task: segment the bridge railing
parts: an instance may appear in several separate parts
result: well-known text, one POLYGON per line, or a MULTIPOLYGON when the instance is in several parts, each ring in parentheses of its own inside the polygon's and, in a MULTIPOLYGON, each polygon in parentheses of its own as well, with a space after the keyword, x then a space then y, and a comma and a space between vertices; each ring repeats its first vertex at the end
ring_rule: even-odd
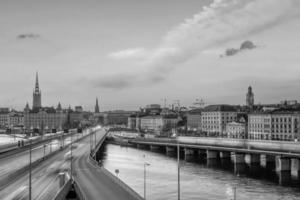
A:
POLYGON ((58 192, 55 196, 56 197, 52 200, 65 200, 67 195, 70 190, 72 186, 72 180, 70 177, 67 181, 58 192))
POLYGON ((138 138, 131 141, 131 143, 140 144, 144 143, 158 145, 167 145, 174 146, 178 141, 181 146, 188 145, 209 146, 218 147, 222 147, 238 149, 245 150, 257 150, 270 151, 286 153, 300 153, 300 142, 290 141, 285 141, 263 140, 239 139, 227 138, 205 137, 192 137, 180 136, 177 138, 138 138))
POLYGON ((73 186, 74 184, 74 188, 75 190, 77 195, 77 199, 82 200, 87 200, 87 198, 84 193, 82 188, 81 188, 79 184, 78 185, 76 181, 74 181, 73 186))

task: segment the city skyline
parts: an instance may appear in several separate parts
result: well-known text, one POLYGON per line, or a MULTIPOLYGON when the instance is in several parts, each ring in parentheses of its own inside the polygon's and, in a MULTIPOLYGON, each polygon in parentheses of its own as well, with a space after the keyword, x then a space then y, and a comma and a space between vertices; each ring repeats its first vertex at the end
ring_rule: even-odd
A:
POLYGON ((1 1, 0 13, 3 30, 0 41, 0 61, 2 78, 0 83, 3 96, 0 101, 1 106, 15 108, 19 110, 23 109, 27 101, 31 102, 32 84, 35 78, 33 74, 38 71, 45 105, 55 106, 59 100, 64 107, 70 105, 83 105, 86 110, 93 110, 95 97, 100 97, 100 110, 113 110, 117 109, 134 110, 150 103, 163 103, 160 99, 167 98, 170 105, 175 99, 180 99, 183 105, 191 105, 198 98, 202 98, 209 104, 225 103, 230 104, 244 104, 246 90, 249 85, 253 87, 257 103, 276 103, 285 99, 300 99, 296 91, 299 91, 299 55, 300 45, 296 41, 300 33, 299 2, 292 0, 282 2, 277 0, 253 1, 192 1, 188 4, 180 1, 150 2, 131 0, 129 5, 118 1, 104 2, 91 0, 87 3, 82 1, 46 2, 31 0, 27 3, 15 1, 1 1), (240 51, 232 56, 224 56, 226 49, 240 47, 243 42, 249 40, 257 47, 240 51), (258 21, 254 19, 256 15, 264 16, 258 21), (10 23, 4 23, 9 17, 10 23), (205 19, 210 16, 211 21, 205 19), (243 24, 247 20, 247 27, 243 24))

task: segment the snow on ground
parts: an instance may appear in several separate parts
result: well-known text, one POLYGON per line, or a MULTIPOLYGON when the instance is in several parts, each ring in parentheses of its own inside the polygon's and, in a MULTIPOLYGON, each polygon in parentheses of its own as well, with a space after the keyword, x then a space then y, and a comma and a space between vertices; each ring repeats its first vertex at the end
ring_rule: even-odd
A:
POLYGON ((16 137, 15 139, 13 136, 4 134, 0 134, 0 145, 7 144, 9 144, 17 142, 18 138, 16 137))

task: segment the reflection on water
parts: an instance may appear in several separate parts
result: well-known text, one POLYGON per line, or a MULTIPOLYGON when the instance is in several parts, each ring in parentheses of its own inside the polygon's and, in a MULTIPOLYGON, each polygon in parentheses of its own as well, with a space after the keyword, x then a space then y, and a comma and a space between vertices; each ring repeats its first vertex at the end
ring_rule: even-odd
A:
MULTIPOLYGON (((233 199, 234 188, 236 187, 237 199, 250 200, 280 200, 285 199, 293 200, 300 199, 300 187, 285 187, 277 184, 278 178, 272 174, 259 170, 259 168, 251 170, 246 165, 232 166, 230 162, 224 160, 220 162, 214 163, 201 162, 197 163, 186 162, 181 159, 181 168, 180 172, 181 178, 181 199, 192 200, 200 199, 211 200, 228 200, 233 199)), ((146 169, 147 179, 146 177, 147 187, 147 199, 156 200, 163 199, 172 200, 177 198, 177 162, 175 158, 165 156, 165 154, 146 151, 129 147, 122 147, 115 145, 107 144, 102 155, 103 166, 113 173, 118 169, 120 178, 142 196, 144 193, 144 162, 151 163, 146 169)))

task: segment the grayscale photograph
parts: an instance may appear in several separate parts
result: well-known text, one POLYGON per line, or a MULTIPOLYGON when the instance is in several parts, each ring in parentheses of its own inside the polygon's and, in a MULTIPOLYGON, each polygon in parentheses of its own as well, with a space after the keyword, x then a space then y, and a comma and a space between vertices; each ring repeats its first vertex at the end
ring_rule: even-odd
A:
POLYGON ((300 0, 0 0, 0 200, 254 200, 300 200, 300 0))

